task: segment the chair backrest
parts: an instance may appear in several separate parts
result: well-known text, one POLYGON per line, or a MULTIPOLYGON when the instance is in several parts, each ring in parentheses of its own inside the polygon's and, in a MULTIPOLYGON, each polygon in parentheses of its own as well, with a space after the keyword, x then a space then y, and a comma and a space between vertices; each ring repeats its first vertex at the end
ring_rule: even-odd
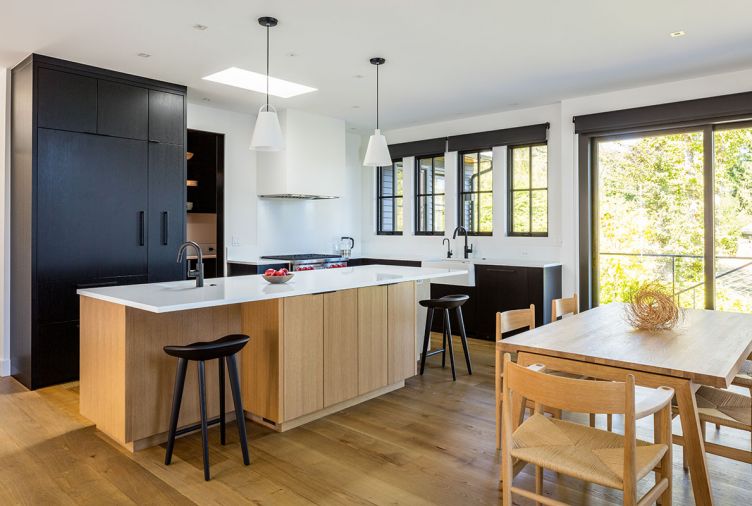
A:
MULTIPOLYGON (((538 405, 575 412, 585 413, 626 414, 630 407, 627 401, 629 389, 634 394, 634 376, 628 375, 625 382, 584 380, 553 375, 531 368, 524 367, 512 362, 510 356, 506 354, 504 364, 504 389, 538 405)), ((634 414, 634 402, 631 402, 631 409, 634 414)))
POLYGON ((535 329, 535 307, 532 303, 528 309, 510 310, 503 312, 497 312, 496 325, 496 341, 501 340, 502 334, 524 328, 535 329))
MULTIPOLYGON (((522 422, 524 414, 524 406, 531 400, 534 404, 536 413, 541 414, 544 406, 573 412, 590 413, 625 414, 623 469, 625 498, 628 492, 634 498, 636 491, 636 443, 635 420, 635 376, 627 375, 624 382, 584 380, 555 376, 541 371, 541 366, 524 367, 512 362, 510 354, 505 354, 503 374, 503 445, 508 448, 512 446, 512 434, 522 422)), ((505 465, 510 466, 512 461, 507 460, 505 465)))
POLYGON ((554 299, 552 302, 552 306, 551 321, 556 321, 558 318, 568 314, 578 314, 579 311, 577 294, 575 293, 572 297, 566 298, 554 299))

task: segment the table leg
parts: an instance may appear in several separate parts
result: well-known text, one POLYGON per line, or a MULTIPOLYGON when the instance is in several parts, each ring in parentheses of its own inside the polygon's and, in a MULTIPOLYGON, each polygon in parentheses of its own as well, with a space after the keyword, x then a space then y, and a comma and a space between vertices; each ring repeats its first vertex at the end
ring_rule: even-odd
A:
POLYGON ((690 381, 685 381, 675 385, 675 391, 682 428, 685 449, 687 457, 687 464, 689 468, 695 501, 696 505, 712 505, 713 503, 705 453, 704 443, 701 434, 700 421, 698 416, 695 395, 690 381))

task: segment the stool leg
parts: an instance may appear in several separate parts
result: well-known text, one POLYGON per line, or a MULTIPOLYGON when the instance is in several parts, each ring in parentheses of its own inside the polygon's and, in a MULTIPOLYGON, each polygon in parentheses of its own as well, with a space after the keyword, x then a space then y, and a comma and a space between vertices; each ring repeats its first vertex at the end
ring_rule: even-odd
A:
POLYGON ((472 369, 465 328, 464 323, 461 307, 457 307, 457 315, 459 328, 460 332, 461 340, 465 356, 468 373, 472 376, 472 369))
POLYGON ((429 346, 432 323, 434 315, 434 308, 428 308, 424 338, 422 347, 422 351, 420 371, 420 375, 423 375, 429 346))
POLYGON ((443 326, 442 335, 442 363, 440 367, 445 368, 446 361, 447 341, 446 329, 446 325, 444 322, 443 326))
POLYGON ((175 436, 184 386, 187 366, 187 360, 179 357, 177 367, 172 406, 165 461, 165 465, 171 464, 171 459, 173 452, 175 440, 175 436))
POLYGON ((236 420, 241 446, 244 464, 249 466, 250 462, 248 451, 246 429, 244 413, 239 382, 239 376, 236 362, 234 354, 226 357, 232 394, 235 410, 236 420))
POLYGON ((223 358, 218 358, 219 390, 219 406, 220 412, 219 416, 220 422, 220 439, 221 445, 225 445, 226 441, 225 398, 225 367, 223 358))
POLYGON ((451 369, 452 373, 453 381, 456 381, 455 361, 454 360, 453 345, 451 329, 450 316, 449 310, 445 308, 444 312, 445 330, 445 335, 447 339, 447 344, 449 349, 449 353, 451 369))
POLYGON ((208 441, 207 411, 206 406, 205 370, 205 361, 198 361, 198 379, 201 423, 201 428, 203 455, 204 477, 206 481, 210 481, 209 464, 208 441))

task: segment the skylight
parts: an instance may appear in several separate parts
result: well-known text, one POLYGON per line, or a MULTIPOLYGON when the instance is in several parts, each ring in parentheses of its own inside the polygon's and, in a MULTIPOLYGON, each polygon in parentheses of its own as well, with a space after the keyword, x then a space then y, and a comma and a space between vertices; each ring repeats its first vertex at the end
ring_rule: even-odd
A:
MULTIPOLYGON (((203 79, 245 89, 262 93, 266 93, 266 75, 250 71, 235 67, 231 67, 224 70, 202 78, 203 79)), ((288 98, 318 90, 315 88, 292 82, 272 77, 269 77, 269 94, 277 97, 288 98)))

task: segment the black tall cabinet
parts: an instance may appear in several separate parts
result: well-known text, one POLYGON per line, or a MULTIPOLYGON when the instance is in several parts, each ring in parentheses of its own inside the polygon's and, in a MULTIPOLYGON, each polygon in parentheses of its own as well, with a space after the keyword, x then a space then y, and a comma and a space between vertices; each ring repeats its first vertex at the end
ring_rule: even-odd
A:
POLYGON ((185 239, 185 148, 186 140, 185 87, 91 67, 33 54, 12 70, 11 143, 11 373, 27 387, 34 388, 77 379, 79 363, 79 305, 76 289, 183 279, 184 267, 176 263, 177 248, 185 239))

